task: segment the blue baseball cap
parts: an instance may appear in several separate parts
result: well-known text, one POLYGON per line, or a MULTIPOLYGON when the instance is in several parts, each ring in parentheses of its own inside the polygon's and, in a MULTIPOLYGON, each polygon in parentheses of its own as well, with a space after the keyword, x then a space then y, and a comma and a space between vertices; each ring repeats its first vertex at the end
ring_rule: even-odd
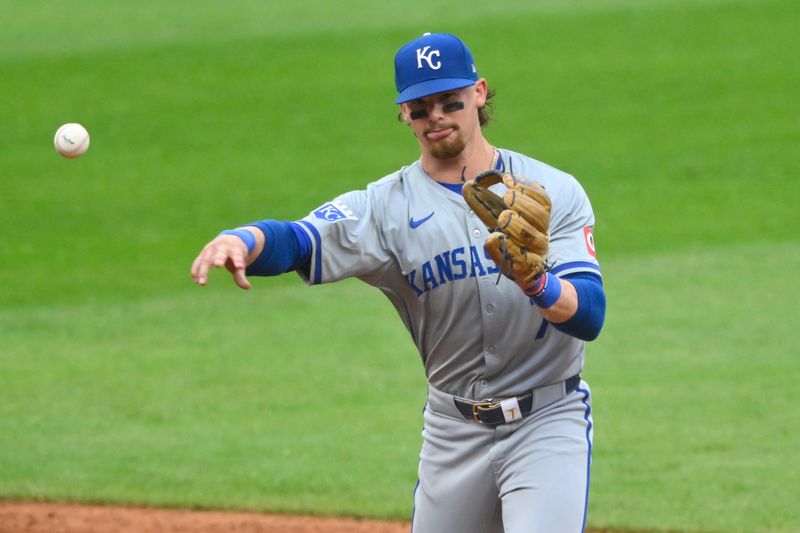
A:
POLYGON ((396 100, 397 104, 403 103, 437 93, 472 86, 478 80, 478 73, 471 53, 467 46, 455 35, 441 33, 426 33, 421 37, 401 47, 395 57, 395 83, 399 94, 396 100))

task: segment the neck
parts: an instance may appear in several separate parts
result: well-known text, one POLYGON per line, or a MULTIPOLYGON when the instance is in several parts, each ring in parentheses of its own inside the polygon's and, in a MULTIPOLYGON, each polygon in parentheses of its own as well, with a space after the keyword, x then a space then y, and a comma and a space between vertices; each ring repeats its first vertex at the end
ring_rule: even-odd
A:
POLYGON ((444 183, 462 183, 462 176, 468 180, 489 169, 494 159, 495 151, 489 142, 482 136, 477 142, 466 147, 458 156, 447 159, 439 159, 426 152, 422 152, 421 161, 423 168, 428 175, 436 181, 444 183))

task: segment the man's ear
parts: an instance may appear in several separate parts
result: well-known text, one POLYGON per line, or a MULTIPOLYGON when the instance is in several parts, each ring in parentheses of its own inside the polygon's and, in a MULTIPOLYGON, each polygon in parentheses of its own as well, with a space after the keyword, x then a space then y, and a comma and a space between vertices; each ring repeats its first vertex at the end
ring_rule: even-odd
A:
POLYGON ((410 113, 408 108, 409 107, 404 104, 400 104, 400 114, 404 123, 408 126, 411 126, 411 122, 410 113))
POLYGON ((475 83, 474 87, 476 98, 476 106, 481 109, 486 103, 488 91, 488 86, 485 78, 481 78, 475 83))

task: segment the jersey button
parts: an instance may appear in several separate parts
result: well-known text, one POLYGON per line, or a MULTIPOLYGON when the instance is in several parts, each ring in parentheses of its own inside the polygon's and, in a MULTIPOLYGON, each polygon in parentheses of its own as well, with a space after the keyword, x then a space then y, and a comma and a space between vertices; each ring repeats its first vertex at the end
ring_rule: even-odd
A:
POLYGON ((477 238, 480 237, 481 233, 479 229, 475 228, 473 231, 473 236, 477 238))
POLYGON ((490 303, 491 304, 487 304, 485 308, 487 312, 488 313, 490 314, 494 312, 495 308, 495 306, 494 305, 490 303))
POLYGON ((491 354, 493 354, 496 352, 496 348, 494 345, 490 345, 488 348, 488 352, 491 354))

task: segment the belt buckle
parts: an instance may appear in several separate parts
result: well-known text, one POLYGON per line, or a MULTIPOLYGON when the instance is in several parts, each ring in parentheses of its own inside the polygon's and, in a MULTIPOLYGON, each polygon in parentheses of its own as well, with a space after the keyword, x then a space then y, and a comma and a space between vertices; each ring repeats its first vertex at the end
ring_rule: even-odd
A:
POLYGON ((475 403, 472 404, 472 414, 475 421, 482 424, 485 423, 479 418, 478 411, 479 408, 489 409, 497 405, 490 400, 485 402, 475 403))

